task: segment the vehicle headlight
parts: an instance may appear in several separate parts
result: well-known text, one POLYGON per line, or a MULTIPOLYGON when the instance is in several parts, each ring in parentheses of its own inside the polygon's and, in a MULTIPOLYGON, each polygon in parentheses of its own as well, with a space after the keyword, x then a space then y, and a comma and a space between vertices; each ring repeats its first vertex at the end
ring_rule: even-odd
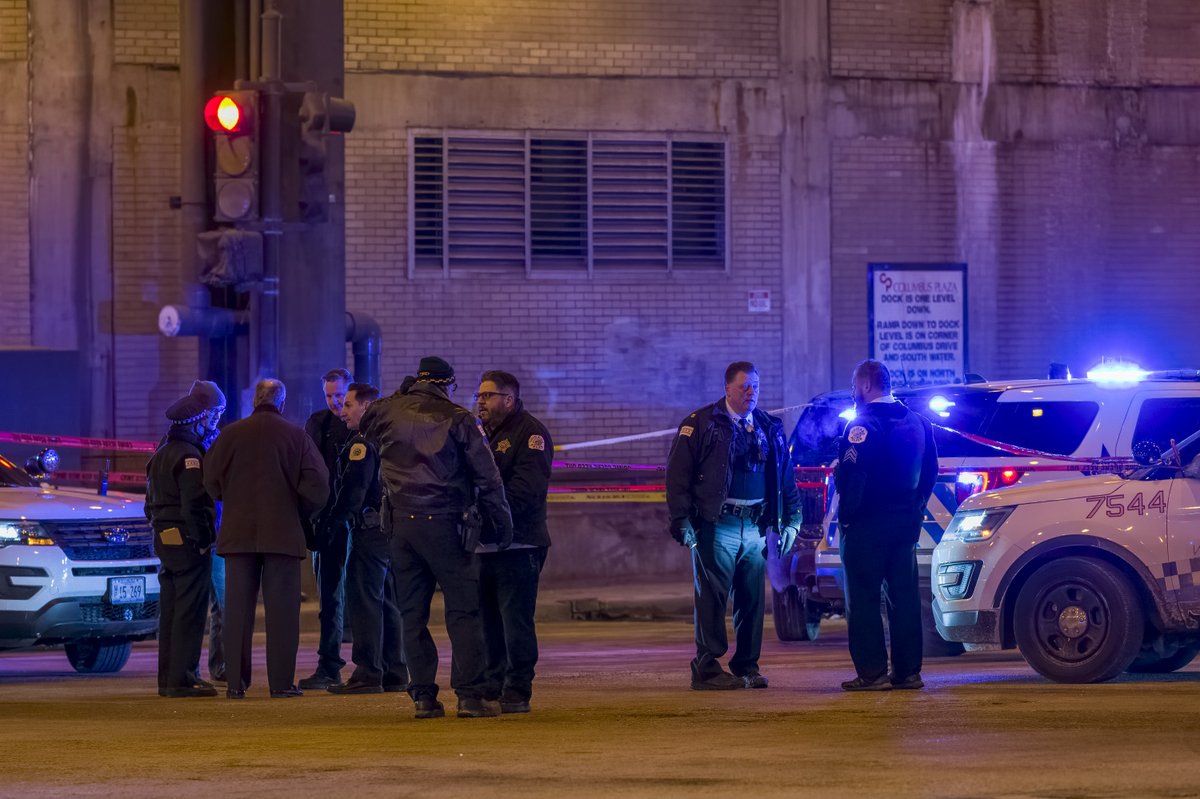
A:
POLYGON ((958 540, 964 542, 978 542, 991 538, 1016 507, 1006 506, 979 510, 959 511, 954 517, 941 540, 958 540))
POLYGON ((0 547, 17 544, 52 545, 53 541, 39 523, 22 520, 0 520, 0 547))

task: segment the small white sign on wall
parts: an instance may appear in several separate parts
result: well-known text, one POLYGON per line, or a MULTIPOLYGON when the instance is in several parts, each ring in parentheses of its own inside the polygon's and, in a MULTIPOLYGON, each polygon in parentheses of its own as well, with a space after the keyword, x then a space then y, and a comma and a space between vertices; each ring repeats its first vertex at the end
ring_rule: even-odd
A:
POLYGON ((961 381, 967 369, 967 264, 910 264, 874 263, 868 265, 871 356, 887 365, 892 374, 892 385, 898 387, 961 381))
POLYGON ((748 293, 748 312, 753 313, 763 313, 770 312, 771 308, 771 295, 769 290, 750 290, 748 293))

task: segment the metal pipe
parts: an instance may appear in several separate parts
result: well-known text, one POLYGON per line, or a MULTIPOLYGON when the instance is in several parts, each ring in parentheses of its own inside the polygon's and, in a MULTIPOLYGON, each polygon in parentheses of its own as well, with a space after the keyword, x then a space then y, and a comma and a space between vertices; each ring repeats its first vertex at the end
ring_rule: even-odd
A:
POLYGON ((249 63, 249 15, 248 0, 234 0, 234 40, 235 62, 235 75, 237 80, 252 80, 254 76, 249 63))
POLYGON ((262 53, 261 76, 262 81, 281 80, 281 24, 282 16, 271 2, 269 9, 262 14, 262 53))
POLYGON ((249 26, 249 43, 248 72, 250 80, 257 80, 261 75, 261 0, 249 0, 248 20, 249 26))
POLYGON ((257 330, 257 379, 279 376, 279 267, 283 237, 281 184, 282 86, 279 74, 281 15, 272 7, 263 14, 262 59, 263 81, 270 84, 263 92, 265 107, 262 133, 261 211, 263 226, 263 287, 259 290, 255 326, 257 330))
POLYGON ((204 104, 204 42, 205 20, 203 0, 180 0, 180 111, 181 225, 179 243, 179 257, 186 303, 199 309, 210 304, 208 291, 200 282, 202 263, 196 249, 196 238, 207 226, 207 193, 204 126, 201 110, 204 104))
POLYGON ((374 318, 367 314, 345 312, 346 321, 346 341, 351 342, 354 361, 354 376, 356 381, 365 382, 376 387, 380 387, 381 375, 381 354, 382 334, 380 326, 374 318))

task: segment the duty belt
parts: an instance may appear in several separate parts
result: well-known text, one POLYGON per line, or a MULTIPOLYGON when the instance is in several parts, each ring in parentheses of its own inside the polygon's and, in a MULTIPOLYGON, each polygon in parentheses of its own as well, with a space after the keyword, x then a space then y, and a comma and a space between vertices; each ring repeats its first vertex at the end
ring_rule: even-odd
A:
POLYGON ((723 515, 730 515, 739 518, 749 520, 756 523, 764 508, 764 502, 759 502, 754 504, 741 504, 727 503, 723 505, 721 511, 723 515))

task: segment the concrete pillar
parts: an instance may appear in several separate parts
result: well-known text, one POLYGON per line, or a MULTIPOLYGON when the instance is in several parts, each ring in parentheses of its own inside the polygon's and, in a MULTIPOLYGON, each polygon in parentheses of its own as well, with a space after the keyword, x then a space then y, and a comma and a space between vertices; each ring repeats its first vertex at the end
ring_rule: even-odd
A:
POLYGON ((831 374, 832 346, 831 282, 831 141, 828 116, 828 0, 796 0, 780 4, 781 91, 783 114, 781 173, 782 289, 783 326, 784 402, 789 405, 804 402, 816 393, 827 390, 840 378, 831 374))

